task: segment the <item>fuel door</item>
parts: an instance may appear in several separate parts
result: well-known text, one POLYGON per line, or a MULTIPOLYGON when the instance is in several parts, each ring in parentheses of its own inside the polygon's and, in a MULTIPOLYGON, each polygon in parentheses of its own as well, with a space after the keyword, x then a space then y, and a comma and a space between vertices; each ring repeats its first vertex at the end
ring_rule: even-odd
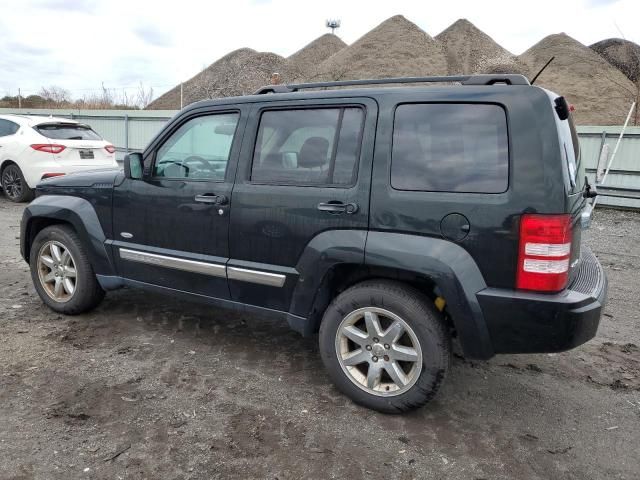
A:
POLYGON ((440 227, 442 236, 446 239, 457 242, 462 241, 468 234, 470 230, 470 222, 464 215, 457 213, 452 213, 447 215, 441 220, 440 227))

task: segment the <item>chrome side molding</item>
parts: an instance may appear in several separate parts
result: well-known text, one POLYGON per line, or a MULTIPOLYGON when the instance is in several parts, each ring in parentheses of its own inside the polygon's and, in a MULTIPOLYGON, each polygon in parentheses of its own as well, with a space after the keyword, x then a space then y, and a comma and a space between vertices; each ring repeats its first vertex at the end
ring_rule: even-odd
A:
POLYGON ((276 287, 282 287, 284 284, 287 276, 283 274, 277 274, 266 272, 234 267, 227 267, 227 279, 243 281, 276 287))
POLYGON ((169 268, 198 273, 225 278, 226 276, 226 269, 224 265, 190 260, 127 249, 120 248, 120 257, 126 260, 169 268))
POLYGON ((185 271, 204 274, 218 277, 276 287, 282 287, 286 280, 286 275, 235 267, 227 267, 222 264, 209 263, 156 254, 123 248, 119 248, 120 257, 125 260, 153 265, 185 271))

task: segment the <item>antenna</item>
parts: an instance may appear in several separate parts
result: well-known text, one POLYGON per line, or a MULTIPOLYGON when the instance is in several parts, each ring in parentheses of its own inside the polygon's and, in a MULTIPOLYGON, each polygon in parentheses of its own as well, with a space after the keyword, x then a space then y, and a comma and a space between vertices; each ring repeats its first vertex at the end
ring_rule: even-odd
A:
POLYGON ((326 20, 326 27, 331 29, 331 33, 335 35, 335 30, 341 26, 341 20, 337 19, 330 19, 326 20))
POLYGON ((534 83, 537 79, 543 72, 548 66, 555 58, 555 56, 552 56, 548 61, 538 72, 531 81, 531 85, 535 84, 534 83))

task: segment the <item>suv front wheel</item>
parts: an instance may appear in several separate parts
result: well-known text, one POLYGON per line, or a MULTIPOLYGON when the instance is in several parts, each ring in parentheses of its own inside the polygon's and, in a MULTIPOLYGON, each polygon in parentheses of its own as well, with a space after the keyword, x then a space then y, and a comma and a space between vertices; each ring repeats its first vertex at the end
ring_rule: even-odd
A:
POLYGON ((57 312, 71 315, 83 313, 97 306, 104 297, 104 292, 97 281, 91 265, 80 241, 74 230, 65 225, 53 225, 42 230, 37 234, 31 246, 29 260, 32 279, 37 292, 44 303, 57 312))
POLYGON ((439 315, 429 300, 416 289, 397 282, 380 280, 364 282, 348 289, 338 296, 325 311, 320 330, 320 348, 322 359, 335 385, 358 404, 386 413, 399 413, 422 406, 434 397, 446 376, 450 361, 450 339, 446 328, 439 315))

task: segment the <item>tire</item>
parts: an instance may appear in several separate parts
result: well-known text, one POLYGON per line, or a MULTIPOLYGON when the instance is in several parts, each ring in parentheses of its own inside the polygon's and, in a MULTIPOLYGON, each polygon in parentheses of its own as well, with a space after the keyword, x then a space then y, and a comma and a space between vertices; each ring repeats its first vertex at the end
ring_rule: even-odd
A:
POLYGON ((428 299, 418 290, 398 282, 383 280, 371 280, 355 285, 337 296, 324 313, 319 334, 320 353, 324 364, 336 387, 358 404, 385 413, 402 413, 422 406, 434 397, 445 379, 450 364, 451 340, 447 329, 439 314, 428 299), (380 338, 373 338, 369 331, 374 324, 373 318, 378 318, 380 338), (403 332, 397 341, 393 339, 399 332, 403 332), (372 383, 368 384, 370 371, 372 383), (395 329, 400 324, 403 329, 395 329))
POLYGON ((8 199, 17 203, 31 201, 34 197, 34 190, 29 187, 19 167, 15 164, 11 164, 3 168, 1 178, 2 187, 8 199))
POLYGON ((97 281, 96 277, 83 246, 74 230, 66 225, 54 225, 45 228, 37 234, 31 246, 29 261, 32 279, 37 292, 44 303, 56 312, 70 315, 74 315, 86 312, 96 307, 102 300, 105 294, 97 281))

